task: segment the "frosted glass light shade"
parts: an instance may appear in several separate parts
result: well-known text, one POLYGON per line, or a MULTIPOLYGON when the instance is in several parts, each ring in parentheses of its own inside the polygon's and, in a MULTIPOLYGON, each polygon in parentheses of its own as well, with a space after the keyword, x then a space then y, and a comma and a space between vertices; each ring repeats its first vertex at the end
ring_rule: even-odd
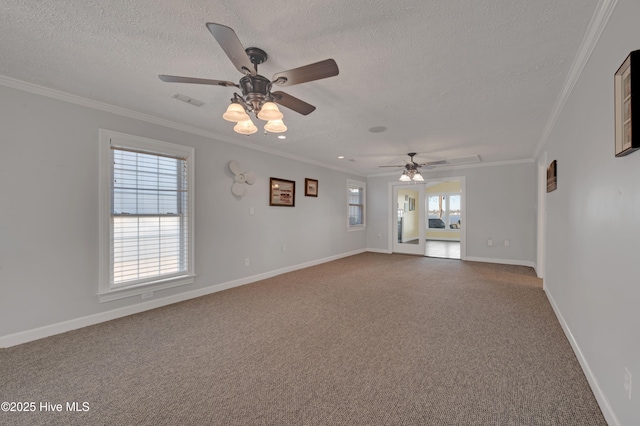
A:
POLYGON ((267 123, 264 127, 265 130, 269 132, 276 133, 281 133, 286 131, 287 129, 286 125, 284 124, 282 120, 271 120, 267 122, 267 123))
POLYGON ((424 178, 423 177, 420 173, 421 172, 416 172, 414 176, 413 177, 413 181, 424 182, 424 178))
POLYGON ((407 172, 402 172, 404 173, 400 176, 399 181, 406 182, 412 181, 411 180, 411 178, 405 173, 407 172))
POLYGON ((234 127, 234 131, 241 134, 248 135, 252 134, 257 132, 258 129, 250 119, 243 121, 237 123, 234 127))
POLYGON ((223 115, 223 118, 228 121, 235 122, 240 122, 245 121, 250 119, 248 115, 241 104, 234 102, 229 105, 226 111, 223 115))
POLYGON ((272 102, 266 102, 262 107, 260 111, 257 116, 261 119, 266 121, 273 120, 280 120, 283 118, 283 114, 279 110, 276 104, 272 102))

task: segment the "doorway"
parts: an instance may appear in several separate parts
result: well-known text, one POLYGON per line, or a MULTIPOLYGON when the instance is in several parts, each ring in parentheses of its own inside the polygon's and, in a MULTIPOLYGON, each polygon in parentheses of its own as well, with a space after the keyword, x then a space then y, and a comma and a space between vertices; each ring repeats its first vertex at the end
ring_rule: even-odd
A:
POLYGON ((425 184, 411 184, 409 185, 396 185, 393 189, 393 209, 395 213, 393 220, 393 251, 398 253, 411 254, 419 254, 424 255, 425 251, 425 240, 424 236, 425 228, 425 212, 424 207, 425 188, 425 184))
POLYGON ((465 260, 466 256, 466 184, 464 176, 429 180, 423 183, 403 184, 399 182, 393 182, 389 184, 389 209, 391 251, 396 253, 415 254, 424 256, 465 260))
POLYGON ((429 181, 426 185, 426 206, 427 222, 426 237, 426 256, 433 257, 456 259, 461 259, 461 235, 464 224, 462 219, 463 199, 461 181, 457 179, 448 179, 439 181, 429 181))

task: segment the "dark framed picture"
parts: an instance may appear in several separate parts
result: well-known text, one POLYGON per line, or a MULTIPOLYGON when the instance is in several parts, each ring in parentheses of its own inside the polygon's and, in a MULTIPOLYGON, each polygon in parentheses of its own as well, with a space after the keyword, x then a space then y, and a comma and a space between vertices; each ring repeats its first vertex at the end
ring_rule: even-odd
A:
POLYGON ((547 169, 547 193, 551 192, 557 189, 557 160, 553 160, 550 164, 547 169))
POLYGON ((313 179, 305 178, 305 196, 316 197, 318 196, 318 180, 313 179))
POLYGON ((625 156, 634 151, 640 148, 640 115, 637 111, 639 107, 632 104, 640 102, 640 77, 636 77, 640 72, 640 49, 630 53, 618 70, 614 76, 615 120, 615 157, 625 156), (636 127, 636 132, 632 131, 636 127))
POLYGON ((295 207, 295 181, 270 177, 270 199, 269 206, 282 206, 295 207))

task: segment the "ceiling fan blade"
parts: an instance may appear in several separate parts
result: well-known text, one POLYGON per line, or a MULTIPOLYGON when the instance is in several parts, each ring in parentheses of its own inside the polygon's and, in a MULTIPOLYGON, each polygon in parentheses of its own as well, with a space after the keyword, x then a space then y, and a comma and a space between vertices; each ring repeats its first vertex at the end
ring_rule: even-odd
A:
POLYGON ((212 23, 207 23, 206 26, 217 41, 236 68, 244 75, 248 73, 252 76, 256 76, 256 70, 246 54, 245 49, 237 36, 234 30, 229 27, 220 24, 212 23))
POLYGON ((404 169, 405 165, 384 165, 382 166, 377 166, 380 167, 395 167, 393 168, 403 167, 404 169))
POLYGON ((202 79, 198 78, 186 77, 167 75, 160 75, 158 76, 163 82, 182 83, 198 84, 213 85, 217 85, 227 87, 240 87, 234 83, 229 81, 225 81, 209 79, 202 79))
POLYGON ((326 78, 338 75, 339 71, 335 60, 331 59, 325 60, 297 68, 277 73, 273 76, 272 81, 274 83, 284 87, 307 82, 326 78))
POLYGON ((270 93, 274 99, 275 103, 279 104, 303 115, 307 115, 314 111, 316 107, 303 101, 288 94, 283 92, 278 91, 270 93))

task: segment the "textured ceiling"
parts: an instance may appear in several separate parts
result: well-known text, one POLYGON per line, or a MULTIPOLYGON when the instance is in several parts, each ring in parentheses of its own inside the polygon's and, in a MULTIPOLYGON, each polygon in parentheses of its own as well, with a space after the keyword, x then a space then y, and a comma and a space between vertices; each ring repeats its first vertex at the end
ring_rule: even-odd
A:
POLYGON ((532 158, 599 1, 595 0, 459 0, 437 1, 413 0, 308 0, 263 2, 232 0, 2 0, 0 33, 1 75, 180 123, 220 135, 221 139, 242 141, 367 175, 388 171, 377 166, 401 162, 406 152, 415 151, 419 161, 449 159, 478 154, 485 163, 532 158), (260 47, 268 53, 270 59, 259 67, 259 73, 270 79, 274 73, 330 58, 337 60, 339 76, 280 89, 318 107, 306 117, 282 107, 288 129, 286 141, 260 132, 248 137, 237 135, 221 117, 234 93, 233 88, 161 82, 157 76, 163 74, 238 81, 241 76, 204 25, 210 21, 233 27, 244 47, 260 47), (200 109, 172 98, 177 92, 205 102, 200 109), (368 130, 382 125, 387 131, 374 133, 368 130))

